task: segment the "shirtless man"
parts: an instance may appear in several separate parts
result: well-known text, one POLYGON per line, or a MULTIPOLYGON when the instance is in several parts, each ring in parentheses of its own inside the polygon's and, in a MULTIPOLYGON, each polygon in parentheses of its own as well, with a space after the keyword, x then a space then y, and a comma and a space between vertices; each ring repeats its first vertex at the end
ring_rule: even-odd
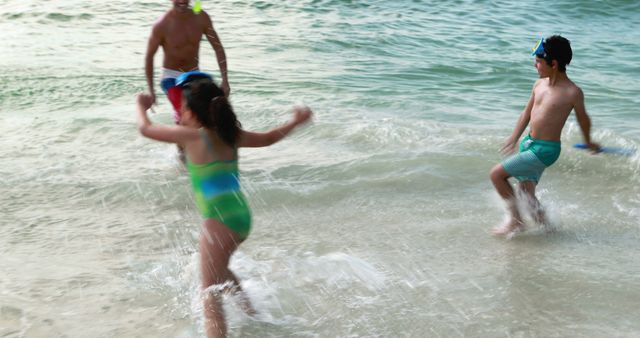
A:
POLYGON ((177 125, 180 121, 181 91, 175 84, 175 79, 182 73, 199 69, 199 50, 201 38, 204 34, 215 51, 222 79, 220 87, 228 97, 230 90, 227 75, 226 55, 218 36, 213 27, 211 19, 205 11, 193 10, 189 5, 190 0, 172 0, 173 7, 164 14, 154 25, 148 43, 145 61, 145 71, 147 83, 153 104, 156 100, 153 81, 154 69, 154 56, 161 45, 164 53, 161 84, 162 89, 166 93, 174 108, 174 119, 177 125))
POLYGON ((490 175, 493 184, 498 193, 506 202, 510 217, 506 223, 493 229, 494 235, 509 235, 524 229, 524 224, 518 209, 514 190, 508 181, 509 176, 519 180, 519 188, 527 198, 534 221, 547 226, 548 221, 535 194, 535 188, 544 170, 555 162, 559 157, 561 148, 560 144, 561 132, 572 110, 574 110, 586 144, 594 153, 599 151, 600 146, 592 142, 590 137, 591 121, 585 110, 583 91, 567 77, 566 68, 572 58, 572 52, 569 41, 563 37, 555 35, 541 40, 534 50, 536 68, 540 78, 535 82, 529 101, 521 115, 511 136, 507 138, 502 149, 502 153, 514 153, 516 145, 525 128, 529 125, 529 133, 520 144, 520 152, 507 158, 492 168, 490 175))

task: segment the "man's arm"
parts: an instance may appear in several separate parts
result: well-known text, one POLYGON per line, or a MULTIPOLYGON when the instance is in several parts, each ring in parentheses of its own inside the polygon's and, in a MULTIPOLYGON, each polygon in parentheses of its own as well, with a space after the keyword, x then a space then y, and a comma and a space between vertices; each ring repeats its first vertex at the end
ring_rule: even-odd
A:
POLYGON ((226 55, 224 49, 220 40, 216 32, 213 27, 212 21, 207 13, 204 11, 200 14, 204 16, 205 24, 205 28, 204 33, 207 39, 215 52, 221 75, 222 82, 221 83, 221 88, 228 97, 230 93, 230 89, 227 74, 227 68, 226 55))
POLYGON ((577 92, 575 96, 574 108, 577 120, 582 132, 585 144, 589 147, 588 148, 595 152, 600 152, 600 145, 591 142, 590 134, 591 126, 591 121, 586 111, 584 100, 584 96, 583 91, 579 88, 577 88, 577 92))
POLYGON ((148 42, 146 54, 145 59, 145 75, 150 94, 154 104, 156 100, 153 78, 154 70, 154 57, 162 41, 160 32, 161 33, 158 23, 153 28, 150 36, 148 42))

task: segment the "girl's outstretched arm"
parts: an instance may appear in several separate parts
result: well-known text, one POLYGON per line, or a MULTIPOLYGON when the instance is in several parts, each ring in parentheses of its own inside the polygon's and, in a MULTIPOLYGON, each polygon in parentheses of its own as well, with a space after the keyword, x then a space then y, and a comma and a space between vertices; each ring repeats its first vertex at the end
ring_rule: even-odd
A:
POLYGON ((199 138, 197 129, 180 126, 174 126, 154 125, 148 117, 147 115, 147 111, 153 103, 153 99, 151 95, 139 93, 137 97, 137 108, 138 112, 137 116, 138 124, 138 128, 141 134, 145 137, 159 141, 171 143, 183 144, 188 141, 199 138))
POLYGON ((294 116, 288 123, 264 133, 241 131, 238 147, 264 147, 269 146, 281 140, 286 136, 294 129, 298 126, 310 120, 312 112, 307 106, 298 106, 293 109, 294 116))

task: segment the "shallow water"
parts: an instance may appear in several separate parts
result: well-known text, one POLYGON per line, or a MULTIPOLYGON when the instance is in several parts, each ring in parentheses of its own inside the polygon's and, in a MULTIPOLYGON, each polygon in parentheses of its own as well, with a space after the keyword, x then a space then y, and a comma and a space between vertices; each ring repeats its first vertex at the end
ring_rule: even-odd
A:
MULTIPOLYGON (((203 2, 226 48, 234 106, 246 129, 264 130, 286 120, 292 103, 304 102, 316 110, 315 122, 272 148, 241 150, 242 183, 254 211, 254 231, 231 261, 260 314, 256 319, 246 318, 230 299, 226 304, 231 336, 266 337, 296 336, 525 337, 626 337, 640 335, 636 312, 640 297, 640 227, 640 158, 590 154, 570 147, 582 137, 573 116, 563 132, 564 149, 558 162, 546 172, 537 190, 557 230, 548 234, 535 227, 509 241, 493 238, 488 231, 504 218, 503 206, 488 179, 488 170, 501 159, 497 150, 511 131, 537 77, 529 51, 539 36, 560 33, 571 39, 575 56, 567 72, 583 88, 594 125, 594 139, 605 145, 638 148, 640 129, 637 43, 640 39, 640 5, 635 1, 562 1, 553 3, 488 1, 414 2, 312 0, 277 3, 262 1, 203 2)), ((135 129, 134 93, 145 89, 143 58, 151 23, 171 4, 167 1, 109 2, 7 0, 0 3, 0 135, 0 337, 201 337, 196 243, 201 220, 192 202, 188 176, 177 160, 174 147, 141 138, 135 129)), ((218 74, 214 53, 202 42, 202 69, 218 74)), ((154 121, 171 124, 170 107, 162 97, 154 121)))

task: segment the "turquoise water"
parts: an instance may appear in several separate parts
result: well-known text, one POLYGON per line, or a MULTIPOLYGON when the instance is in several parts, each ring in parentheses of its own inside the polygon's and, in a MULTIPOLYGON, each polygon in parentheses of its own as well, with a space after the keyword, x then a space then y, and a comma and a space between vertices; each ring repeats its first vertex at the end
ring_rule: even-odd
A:
MULTIPOLYGON (((639 83, 640 2, 634 1, 447 1, 238 1, 202 3, 213 19, 228 56, 233 104, 246 129, 263 130, 285 121, 293 104, 302 101, 316 110, 315 122, 272 148, 241 150, 242 182, 254 212, 254 231, 231 261, 260 314, 256 319, 245 318, 231 300, 226 304, 231 336, 268 337, 292 336, 529 337, 626 337, 640 335, 636 311, 639 301, 640 157, 594 156, 569 146, 582 138, 573 116, 564 130, 562 158, 543 176, 538 193, 558 230, 548 235, 536 228, 510 241, 490 237, 489 230, 504 219, 503 206, 488 180, 488 170, 501 159, 498 149, 511 131, 537 77, 529 50, 540 36, 560 33, 571 40, 575 56, 567 73, 585 92, 587 109, 594 122, 594 139, 605 145, 634 148, 640 146, 639 83)), ((175 156, 175 147, 142 139, 135 128, 134 94, 145 89, 143 58, 151 25, 170 5, 170 1, 57 1, 4 0, 0 2, 0 178, 0 337, 201 337, 196 242, 201 221, 192 201, 188 177, 175 156)), ((202 69, 218 73, 213 51, 203 41, 201 60, 202 69)), ((172 123, 170 107, 162 96, 153 119, 159 123, 172 123)))

